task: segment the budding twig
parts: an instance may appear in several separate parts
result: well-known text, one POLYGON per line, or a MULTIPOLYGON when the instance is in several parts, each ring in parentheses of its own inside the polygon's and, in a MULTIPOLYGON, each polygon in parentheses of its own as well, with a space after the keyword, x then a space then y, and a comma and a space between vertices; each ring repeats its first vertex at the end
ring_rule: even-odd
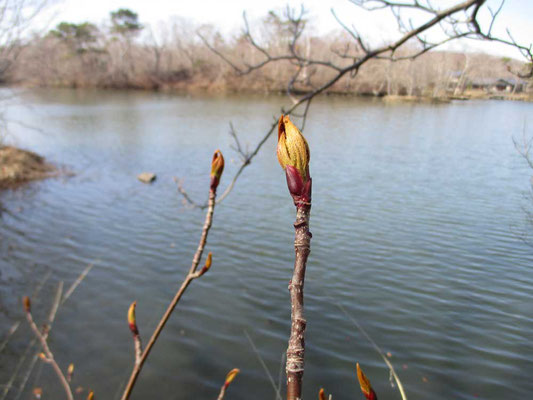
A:
POLYGON ((287 352, 286 368, 287 380, 287 400, 298 400, 302 398, 302 382, 304 370, 305 336, 306 321, 303 314, 304 302, 303 294, 305 273, 308 256, 310 252, 310 241, 312 236, 309 230, 309 224, 311 204, 311 188, 312 182, 309 172, 309 163, 310 155, 309 148, 305 139, 299 130, 293 125, 288 116, 281 115, 278 126, 278 145, 277 150, 278 160, 286 173, 287 185, 297 210, 296 220, 294 224, 295 230, 295 259, 293 275, 289 285, 291 304, 291 330, 287 352))
POLYGON ((219 395, 216 400, 223 400, 227 389, 231 383, 235 378, 240 371, 240 370, 236 368, 232 370, 226 375, 226 377, 225 381, 221 388, 219 395))
POLYGON ((190 269, 181 286, 170 303, 138 360, 135 364, 121 399, 128 400, 144 364, 151 350, 179 301, 192 281, 197 278, 202 276, 210 268, 212 261, 212 254, 209 252, 205 265, 199 270, 197 270, 206 244, 208 234, 212 224, 215 205, 216 203, 216 192, 224 167, 224 159, 221 152, 218 150, 214 153, 211 168, 209 198, 206 216, 199 243, 195 253, 193 257, 190 269))
POLYGON ((23 302, 25 313, 26 318, 30 326, 36 337, 40 343, 44 353, 40 353, 44 355, 43 360, 51 365, 59 379, 65 391, 68 400, 74 400, 73 395, 69 383, 54 358, 53 354, 48 346, 46 338, 36 325, 33 319, 31 312, 31 303, 29 297, 25 296, 23 299, 23 302))
MULTIPOLYGON (((37 338, 34 338, 28 345, 23 355, 18 362, 8 383, 6 384, 4 389, 0 398, 2 400, 6 399, 11 389, 13 384, 19 373, 27 357, 34 346, 38 342, 37 338)), ((61 281, 58 285, 54 299, 46 321, 46 330, 43 334, 44 338, 47 339, 55 319, 63 291, 63 282, 61 281)), ((20 384, 15 400, 19 399, 23 391, 35 364, 36 364, 39 358, 39 354, 36 353, 31 360, 30 365, 20 384)))
POLYGON ((74 364, 72 363, 68 366, 67 373, 67 381, 70 383, 73 377, 74 369, 74 364))
POLYGON ((128 324, 133 336, 134 343, 135 361, 135 365, 139 365, 142 355, 142 344, 140 336, 136 322, 135 307, 136 309, 136 300, 130 306, 128 313, 128 324))
POLYGON ((392 377, 395 381, 401 396, 403 400, 407 400, 407 396, 404 389, 403 385, 392 364, 388 359, 379 346, 370 336, 363 328, 356 319, 351 316, 341 304, 337 304, 337 306, 372 345, 375 350, 381 357, 389 369, 390 373, 392 377))
MULTIPOLYGON (((74 283, 70 287, 67 291, 65 296, 62 297, 63 289, 63 282, 60 282, 58 288, 52 309, 49 314, 47 323, 48 329, 47 333, 45 334, 45 338, 48 336, 58 308, 60 304, 61 306, 69 298, 79 285, 85 278, 92 267, 92 263, 91 265, 87 266, 74 283)), ((29 378, 38 359, 37 353, 31 360, 30 365, 25 374, 19 387, 17 395, 14 400, 18 400, 22 395, 23 393, 29 378)), ((29 347, 33 347, 33 343, 32 345, 29 347)))

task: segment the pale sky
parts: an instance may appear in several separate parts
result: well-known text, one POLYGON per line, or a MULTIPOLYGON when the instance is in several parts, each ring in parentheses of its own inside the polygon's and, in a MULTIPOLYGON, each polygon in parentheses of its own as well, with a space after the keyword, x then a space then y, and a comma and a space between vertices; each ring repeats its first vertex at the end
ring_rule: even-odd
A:
MULTIPOLYGON (((390 13, 381 11, 369 13, 362 10, 346 0, 271 0, 267 1, 245 0, 92 0, 58 0, 48 11, 47 19, 52 26, 63 20, 77 23, 87 21, 99 24, 108 20, 111 11, 121 8, 128 8, 138 13, 141 23, 155 27, 175 16, 185 17, 198 24, 211 23, 220 28, 225 33, 237 32, 242 26, 242 12, 246 11, 250 21, 263 16, 270 10, 283 8, 288 4, 298 8, 302 3, 309 10, 314 32, 327 33, 333 30, 341 29, 330 12, 332 7, 336 13, 348 26, 354 24, 363 37, 369 37, 376 44, 397 36, 396 24, 390 13)), ((507 0, 493 32, 507 38, 505 28, 509 28, 517 42, 529 45, 533 42, 533 0, 507 0)), ((520 54, 516 50, 493 43, 483 43, 476 41, 454 43, 452 48, 458 50, 479 50, 499 55, 520 58, 520 54)), ((444 6, 458 2, 450 0, 433 0, 434 5, 444 6)), ((495 9, 499 6, 501 0, 488 0, 488 5, 495 9)), ((412 14, 407 15, 416 22, 420 16, 412 14)), ((480 19, 487 22, 486 15, 480 19)))

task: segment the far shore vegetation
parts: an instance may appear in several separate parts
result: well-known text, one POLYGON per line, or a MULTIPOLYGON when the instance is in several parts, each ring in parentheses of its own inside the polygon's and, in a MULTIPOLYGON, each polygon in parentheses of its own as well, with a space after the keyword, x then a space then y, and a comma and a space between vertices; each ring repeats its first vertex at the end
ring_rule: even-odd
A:
MULTIPOLYGON (((108 20, 100 26, 87 22, 80 23, 62 22, 47 32, 42 33, 10 53, 14 56, 7 60, 0 76, 0 83, 12 86, 157 90, 164 91, 231 93, 283 93, 297 66, 288 61, 277 62, 246 74, 240 74, 235 70, 260 62, 265 56, 248 41, 243 33, 228 37, 222 36, 214 26, 208 25, 197 26, 185 19, 177 18, 153 27, 144 26, 136 13, 128 9, 120 9, 111 13, 108 20)), ((478 53, 464 53, 444 51, 430 51, 416 58, 397 61, 374 59, 362 68, 355 77, 345 76, 328 89, 326 93, 333 94, 387 97, 390 101, 403 100, 415 101, 424 100, 446 101, 453 99, 490 98, 524 100, 533 100, 533 84, 531 79, 522 79, 517 72, 528 66, 521 61, 478 53)), ((357 52, 352 39, 343 29, 325 36, 314 36, 306 30, 304 53, 314 58, 337 64, 350 64, 353 60, 346 58, 346 51, 357 52)), ((252 29, 260 41, 260 45, 272 54, 281 53, 290 43, 292 33, 282 13, 271 12, 262 19, 253 23, 252 29)), ((302 71, 300 82, 295 84, 293 90, 300 95, 327 81, 336 72, 311 66, 302 71)), ((418 44, 414 42, 396 53, 399 57, 415 48, 418 44)))
MULTIPOLYGON (((62 21, 51 29, 25 37, 14 35, 12 41, 0 47, 0 85, 13 87, 127 89, 180 92, 288 94, 295 104, 295 96, 316 96, 316 89, 328 82, 324 94, 381 97, 387 102, 448 102, 452 100, 491 99, 533 101, 533 66, 520 60, 479 53, 424 50, 428 44, 412 39, 393 52, 394 62, 388 57, 373 56, 353 73, 344 74, 336 81, 338 71, 369 52, 361 38, 356 39, 342 28, 327 35, 316 36, 303 8, 297 18, 289 9, 279 12, 271 11, 261 19, 253 21, 244 20, 244 30, 231 36, 225 36, 213 25, 196 25, 187 19, 176 17, 152 27, 143 24, 137 12, 123 8, 110 13, 109 18, 99 26, 89 21, 78 23, 62 21), (303 58, 286 57, 287 49, 303 58), (320 60, 306 63, 305 60, 320 60)), ((29 181, 57 175, 57 169, 36 154, 7 146, 2 139, 3 135, 0 131, 0 189, 12 188, 29 181)), ((16 18, 5 32, 19 32, 20 21, 16 18)))

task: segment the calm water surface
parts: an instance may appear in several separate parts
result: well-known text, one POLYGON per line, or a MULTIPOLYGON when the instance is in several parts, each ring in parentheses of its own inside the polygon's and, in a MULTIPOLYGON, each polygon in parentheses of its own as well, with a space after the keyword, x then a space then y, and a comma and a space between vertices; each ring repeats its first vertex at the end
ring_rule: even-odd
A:
MULTIPOLYGON (((527 230, 526 213, 532 201, 526 197, 531 172, 513 147, 512 138, 532 134, 533 104, 506 102, 467 102, 444 105, 384 104, 378 101, 322 99, 313 104, 305 132, 312 150, 311 171, 313 177, 312 246, 306 283, 307 350, 304 394, 311 400, 322 386, 337 399, 361 398, 354 371, 359 361, 382 399, 400 399, 397 388, 390 386, 388 368, 355 324, 359 324, 390 356, 410 399, 527 399, 533 397, 533 306, 533 248, 521 238, 527 230)), ((4 211, 0 219, 0 340, 4 340, 10 328, 21 318, 20 296, 32 293, 47 276, 34 307, 36 319, 44 320, 59 280, 69 286, 91 261, 96 265, 59 312, 49 342, 61 367, 76 363, 75 387, 94 388, 98 399, 114 399, 130 372, 133 360, 131 336, 126 323, 126 310, 132 300, 138 300, 137 317, 145 341, 185 275, 198 240, 205 213, 184 207, 172 178, 181 177, 192 198, 206 200, 211 153, 219 147, 227 157, 223 187, 238 167, 227 127, 232 120, 244 145, 253 146, 262 136, 286 99, 237 97, 204 98, 128 92, 37 91, 23 94, 21 102, 5 111, 12 122, 10 140, 76 172, 73 178, 48 180, 0 195, 4 211), (158 173, 154 185, 142 185, 135 176, 144 170, 158 173)), ((214 399, 227 371, 237 366, 242 371, 228 392, 227 399, 275 399, 275 391, 257 356, 263 359, 276 386, 282 357, 287 345, 290 306, 287 285, 292 272, 294 212, 275 153, 273 137, 242 176, 231 195, 217 209, 206 250, 214 253, 213 267, 207 275, 193 283, 158 342, 140 378, 133 398, 214 399)), ((47 399, 63 397, 49 366, 37 364, 24 391, 17 397, 29 360, 20 363, 32 335, 23 323, 0 354, 0 384, 5 385, 19 367, 21 371, 6 398, 29 398, 32 387, 42 386, 47 399)))

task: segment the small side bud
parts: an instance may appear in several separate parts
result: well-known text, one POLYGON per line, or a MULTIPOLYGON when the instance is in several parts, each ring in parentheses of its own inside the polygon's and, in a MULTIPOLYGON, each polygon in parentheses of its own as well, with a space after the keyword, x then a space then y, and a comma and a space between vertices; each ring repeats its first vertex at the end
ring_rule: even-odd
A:
POLYGON ((320 399, 318 400, 326 400, 326 396, 323 388, 321 388, 319 392, 318 398, 320 399))
POLYGON ((364 395, 367 400, 377 400, 377 396, 372 387, 369 380, 365 375, 359 365, 359 363, 358 362, 356 366, 357 370, 357 376, 359 381, 360 387, 364 395))
POLYGON ((205 265, 206 269, 209 269, 211 267, 212 261, 212 252, 209 252, 206 260, 205 265))
POLYGON ((70 364, 69 365, 67 371, 67 380, 70 382, 72 379, 74 371, 74 364, 72 363, 70 364))
POLYGON ((235 368, 236 369, 232 369, 226 376, 225 382, 224 386, 227 388, 235 378, 238 374, 240 371, 239 369, 235 368))
POLYGON ((23 299, 23 304, 25 312, 29 313, 30 311, 31 313, 31 302, 29 297, 28 296, 24 296, 23 299))
POLYGON ((48 360, 44 352, 40 352, 38 355, 38 356, 41 360, 46 361, 48 360))
POLYGON ((129 327, 133 335, 137 336, 139 333, 136 322, 136 316, 135 312, 136 306, 136 301, 134 301, 130 306, 128 312, 128 321, 129 327))
POLYGON ((38 387, 37 387, 33 389, 33 395, 35 399, 41 399, 42 393, 42 388, 38 387))
POLYGON ((211 167, 211 173, 210 175, 211 179, 210 186, 211 190, 216 190, 220 181, 224 168, 224 159, 222 154, 220 150, 216 150, 213 156, 211 167))
POLYGON ((204 266, 202 268, 199 275, 201 276, 207 272, 210 268, 212 264, 212 252, 209 252, 204 266))

